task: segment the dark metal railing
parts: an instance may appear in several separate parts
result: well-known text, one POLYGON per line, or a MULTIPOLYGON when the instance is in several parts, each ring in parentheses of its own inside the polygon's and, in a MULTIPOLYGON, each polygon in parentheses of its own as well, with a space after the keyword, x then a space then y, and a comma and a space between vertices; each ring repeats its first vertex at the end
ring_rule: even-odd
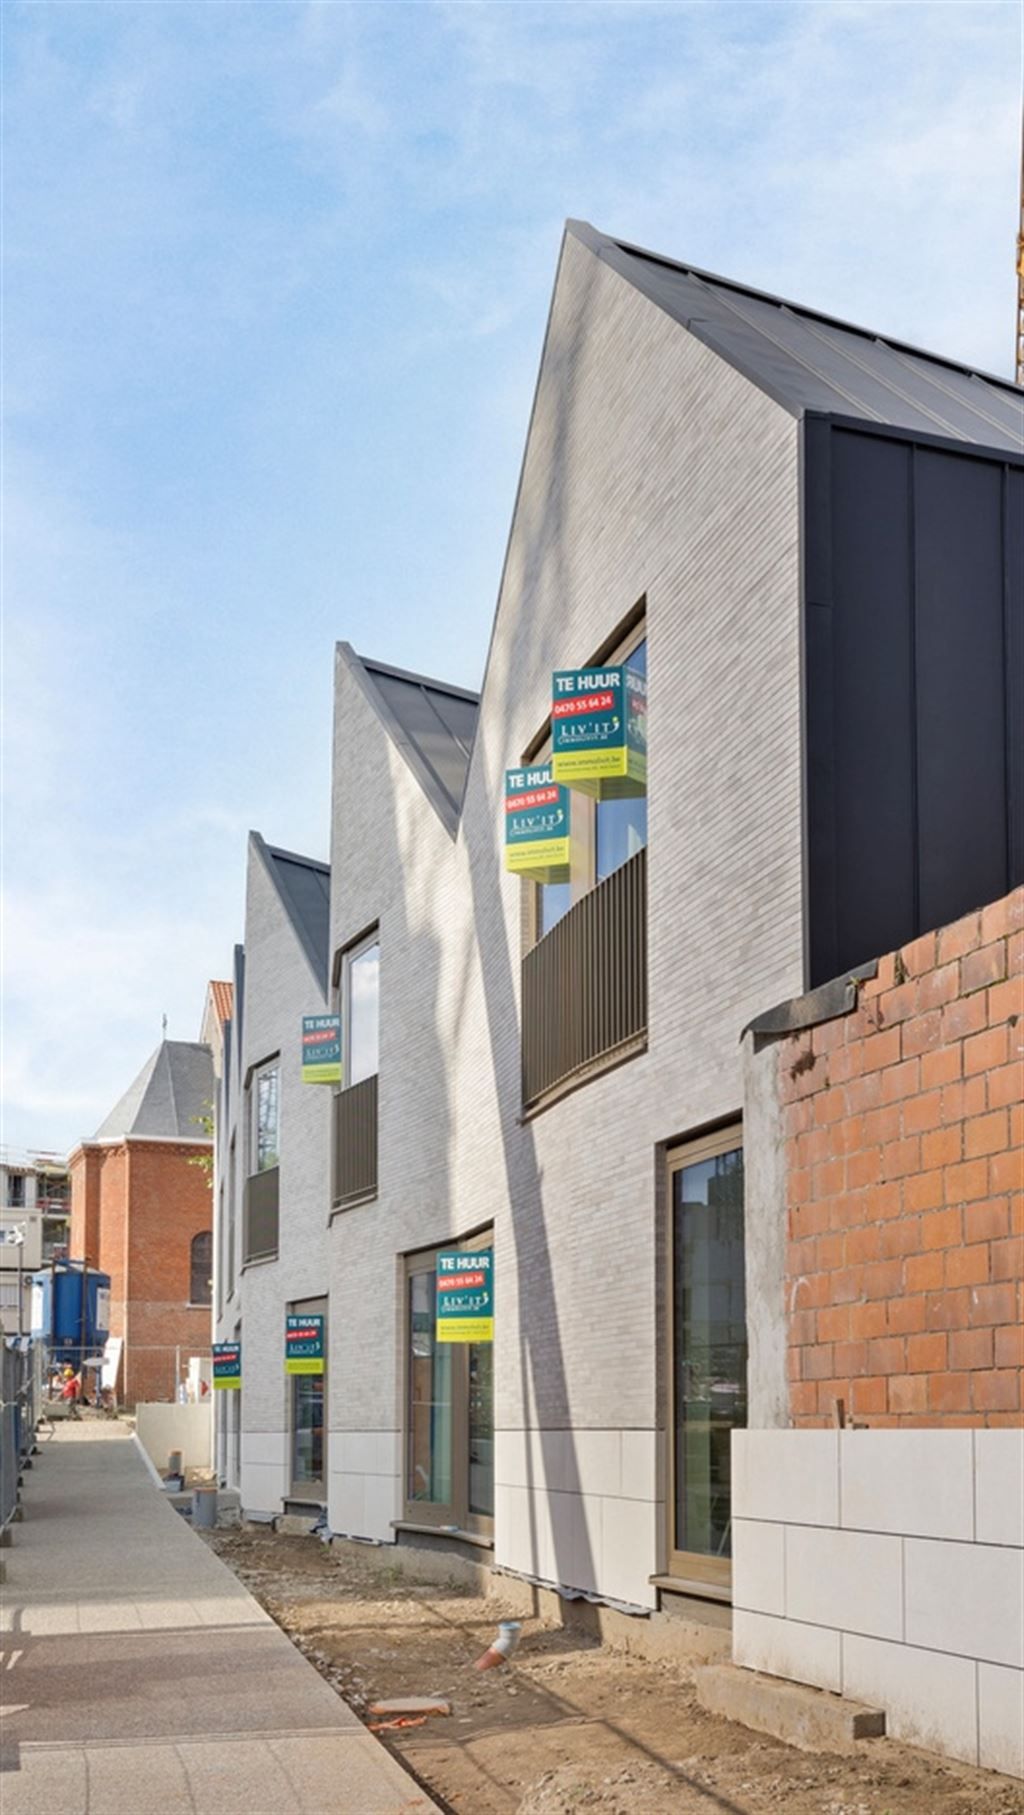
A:
POLYGON ((647 1026, 646 850, 642 850, 582 898, 528 953, 522 965, 522 1090, 524 1110, 530 1108, 547 1093, 585 1073, 590 1066, 643 1039, 647 1026))
POLYGON ((275 1167, 249 1177, 245 1184, 243 1215, 243 1263, 276 1256, 278 1248, 279 1212, 279 1169, 275 1167))
POLYGON ((338 1093, 334 1098, 332 1190, 333 1208, 345 1208, 375 1197, 378 1189, 378 1077, 374 1075, 338 1093))

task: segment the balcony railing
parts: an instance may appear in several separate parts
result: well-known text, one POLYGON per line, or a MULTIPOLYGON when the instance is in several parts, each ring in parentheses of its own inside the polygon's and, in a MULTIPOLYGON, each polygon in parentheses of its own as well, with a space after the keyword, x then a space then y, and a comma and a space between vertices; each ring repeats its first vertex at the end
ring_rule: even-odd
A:
POLYGON ((243 1263, 276 1257, 278 1250, 279 1213, 279 1169, 275 1167, 248 1177, 245 1184, 243 1212, 243 1263))
POLYGON ((642 850, 582 898, 528 953, 522 965, 522 1090, 524 1110, 533 1107, 550 1092, 586 1077, 590 1069, 642 1046, 647 1028, 647 921, 646 850, 642 850))
POLYGON ((333 1147, 333 1205, 335 1209, 348 1208, 376 1197, 378 1188, 378 1077, 373 1075, 334 1096, 333 1147))

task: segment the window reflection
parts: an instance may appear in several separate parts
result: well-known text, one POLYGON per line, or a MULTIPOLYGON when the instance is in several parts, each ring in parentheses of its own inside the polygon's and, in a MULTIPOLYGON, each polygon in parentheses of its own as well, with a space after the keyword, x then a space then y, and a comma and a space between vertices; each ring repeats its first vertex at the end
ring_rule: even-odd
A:
POLYGON ((747 1355, 745 1310, 742 1149, 736 1149, 681 1168, 673 1178, 675 1476, 675 1542, 677 1550, 724 1558, 731 1555, 731 1430, 747 1425, 747 1355))
POLYGON ((435 1342, 435 1272, 415 1273, 410 1280, 409 1303, 410 1408, 407 1498, 447 1506, 451 1504, 452 1346, 435 1342))
POLYGON ((379 989, 380 943, 376 941, 349 961, 349 1073, 345 1081, 346 1085, 353 1085, 378 1073, 379 989))

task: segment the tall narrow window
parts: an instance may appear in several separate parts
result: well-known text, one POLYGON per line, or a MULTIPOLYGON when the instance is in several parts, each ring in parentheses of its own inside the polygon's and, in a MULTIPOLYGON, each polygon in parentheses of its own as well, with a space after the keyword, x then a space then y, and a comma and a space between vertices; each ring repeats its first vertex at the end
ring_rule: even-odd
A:
POLYGON ((349 1087, 377 1074, 379 1053, 379 983, 380 949, 379 937, 376 933, 347 955, 345 966, 345 999, 342 1010, 347 1062, 343 1071, 343 1086, 349 1087))
POLYGON ((190 1279, 189 1304, 196 1306, 207 1306, 211 1305, 212 1279, 212 1232, 208 1230, 199 1233, 192 1240, 190 1248, 190 1279))
POLYGON ((747 1353, 744 1272, 743 1152, 736 1127, 678 1152, 670 1161, 670 1228, 672 1274, 670 1395, 672 1410, 672 1475, 670 1545, 673 1573, 728 1584, 731 1549, 731 1431, 747 1424, 747 1353))
MULTIPOLYGON (((454 1527, 486 1535, 493 1530, 494 1468, 493 1342, 439 1341, 437 1334, 438 1279, 436 1250, 407 1259, 407 1305, 406 1470, 405 1496, 406 1516, 411 1522, 454 1527)), ((472 1250, 491 1250, 494 1236, 486 1232, 465 1245, 472 1250)))
POLYGON ((229 1164, 227 1202, 227 1237, 225 1277, 225 1293, 226 1301, 230 1301, 234 1293, 235 1285, 236 1253, 236 1139, 232 1136, 229 1153, 229 1164))
POLYGON ((280 1110, 279 1095, 280 1071, 277 1062, 260 1068, 255 1077, 253 1087, 252 1171, 258 1173, 277 1167, 279 1160, 279 1128, 280 1110))
POLYGON ((435 1275, 433 1269, 412 1274, 409 1283, 409 1417, 408 1500, 449 1510, 452 1499, 451 1457, 452 1419, 452 1348, 435 1342, 435 1275))
POLYGON ((292 1302, 288 1307, 289 1313, 323 1318, 324 1366, 319 1373, 302 1373, 291 1376, 291 1491, 296 1498, 323 1499, 326 1479, 326 1376, 327 1298, 292 1302))

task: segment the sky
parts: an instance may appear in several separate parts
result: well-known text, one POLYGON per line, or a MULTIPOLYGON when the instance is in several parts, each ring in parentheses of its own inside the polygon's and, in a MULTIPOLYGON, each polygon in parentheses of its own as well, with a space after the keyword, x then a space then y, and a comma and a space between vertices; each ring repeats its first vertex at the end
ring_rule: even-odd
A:
POLYGON ((328 856, 332 650, 341 637, 365 654, 474 688, 480 683, 564 218, 580 217, 609 233, 1004 375, 1012 366, 1021 86, 1021 2, 954 4, 485 4, 71 3, 3 6, 3 999, 5 1144, 63 1152, 96 1128, 162 1037, 197 1039, 207 978, 230 975, 232 945, 242 938, 247 831, 318 858, 328 856))

